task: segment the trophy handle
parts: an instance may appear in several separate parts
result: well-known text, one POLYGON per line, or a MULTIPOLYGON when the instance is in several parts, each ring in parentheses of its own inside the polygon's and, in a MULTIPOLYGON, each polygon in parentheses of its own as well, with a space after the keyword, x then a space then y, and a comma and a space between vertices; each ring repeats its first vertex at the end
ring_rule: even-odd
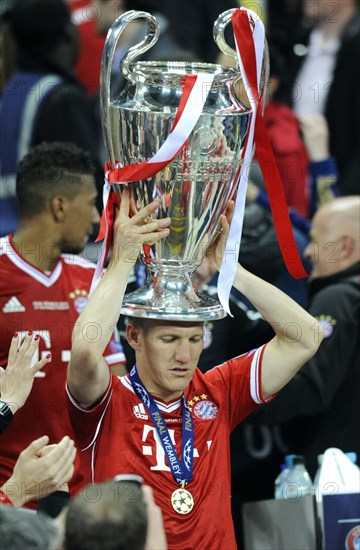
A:
MULTIPOLYGON (((240 72, 238 61, 237 52, 227 44, 224 35, 225 30, 227 26, 231 21, 232 14, 239 8, 234 8, 221 13, 214 24, 213 31, 213 37, 215 42, 223 54, 236 60, 236 67, 240 72)), ((264 50, 264 56, 262 69, 262 73, 259 85, 259 93, 260 97, 267 93, 267 88, 269 76, 269 55, 267 42, 265 39, 264 50)), ((255 24, 251 16, 250 22, 253 30, 255 24)), ((242 95, 238 93, 237 96, 239 97, 242 95)))
POLYGON ((128 12, 123 16, 126 20, 125 24, 127 24, 135 19, 142 18, 146 19, 148 26, 148 32, 144 39, 139 43, 131 47, 121 61, 120 66, 123 75, 129 80, 134 83, 135 79, 130 68, 130 64, 135 58, 149 50, 157 41, 159 37, 160 31, 159 25, 155 17, 150 14, 151 13, 140 11, 135 11, 133 10, 128 12))
POLYGON ((215 42, 223 54, 227 56, 232 57, 236 62, 237 69, 238 65, 237 52, 232 48, 228 45, 225 39, 224 34, 226 28, 231 21, 232 14, 239 8, 234 8, 221 13, 215 22, 213 28, 213 37, 215 42))
POLYGON ((111 143, 110 136, 111 132, 109 112, 109 107, 111 99, 110 83, 113 61, 118 41, 126 26, 135 19, 144 18, 148 24, 148 33, 140 43, 130 48, 126 55, 122 59, 120 65, 123 76, 132 82, 136 82, 130 67, 130 64, 135 58, 148 50, 157 42, 160 32, 159 25, 156 19, 150 14, 146 12, 133 10, 125 13, 117 19, 109 30, 106 39, 102 55, 100 75, 100 106, 103 134, 107 151, 111 151, 111 143))

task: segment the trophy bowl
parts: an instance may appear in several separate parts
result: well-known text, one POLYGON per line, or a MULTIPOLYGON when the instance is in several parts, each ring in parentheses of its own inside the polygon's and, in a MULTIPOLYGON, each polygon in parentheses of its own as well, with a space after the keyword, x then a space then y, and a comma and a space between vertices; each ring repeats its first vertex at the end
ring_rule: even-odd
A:
MULTIPOLYGON (((242 163, 242 155, 252 113, 250 106, 240 99, 241 75, 238 70, 214 64, 179 62, 158 62, 133 61, 136 57, 151 47, 160 35, 156 19, 148 13, 131 11, 117 19, 108 34, 104 49, 101 72, 101 114, 104 140, 108 158, 113 166, 123 166, 148 161, 157 153, 171 132, 183 90, 184 77, 189 74, 212 75, 208 85, 204 84, 205 102, 200 116, 178 156, 152 177, 129 183, 134 211, 138 211, 156 198, 161 201, 154 218, 171 217, 169 235, 151 247, 145 247, 139 258, 146 268, 147 280, 142 287, 124 297, 122 313, 129 316, 182 321, 199 321, 221 319, 226 314, 218 301, 194 291, 190 276, 202 261, 208 247, 218 235, 220 216, 225 212, 228 201, 234 196, 242 163), (128 82, 123 91, 112 98, 110 90, 111 68, 118 38, 127 24, 137 18, 144 18, 148 25, 148 33, 142 43, 130 49, 122 60, 120 67, 128 82)), ((233 9, 220 16, 214 26, 214 35, 221 49, 234 57, 234 53, 224 41, 224 29, 230 20, 233 9)), ((112 189, 121 195, 123 183, 112 183, 112 189)))

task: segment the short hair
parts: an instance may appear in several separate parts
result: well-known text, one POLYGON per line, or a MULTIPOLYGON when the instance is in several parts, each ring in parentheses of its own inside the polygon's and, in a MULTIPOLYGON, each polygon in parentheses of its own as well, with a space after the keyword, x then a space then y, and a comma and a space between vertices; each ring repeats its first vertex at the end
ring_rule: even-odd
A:
MULTIPOLYGON (((126 316, 125 320, 126 327, 129 323, 130 324, 138 326, 144 334, 144 335, 148 333, 148 331, 158 323, 164 320, 153 318, 134 317, 126 316)), ((173 323, 174 325, 187 327, 194 324, 204 326, 204 321, 196 321, 192 320, 186 321, 168 320, 169 326, 170 328, 173 323)))
POLYGON ((89 178, 89 182, 94 182, 94 167, 89 153, 70 143, 45 142, 32 148, 19 164, 17 169, 16 184, 16 190, 20 211, 20 218, 30 218, 44 211, 53 197, 58 193, 71 199, 75 197, 83 180, 84 176, 89 178))
POLYGON ((59 547, 61 543, 59 530, 55 523, 47 516, 39 514, 37 515, 28 511, 16 509, 10 506, 0 506, 0 535, 1 547, 10 550, 26 549, 27 550, 51 550, 59 547))
POLYGON ((138 326, 142 331, 145 335, 151 327, 154 326, 155 319, 143 318, 133 317, 127 316, 125 322, 126 325, 130 324, 138 326))
POLYGON ((112 481, 89 486, 83 489, 69 505, 66 517, 65 530, 65 550, 125 550, 143 550, 145 546, 148 522, 147 517, 146 505, 143 499, 141 485, 133 481, 112 481))
POLYGON ((46 48, 47 51, 53 51, 59 43, 66 39, 66 30, 71 21, 71 13, 69 8, 64 0, 16 0, 7 15, 7 19, 10 25, 18 47, 22 49, 39 49, 46 48))

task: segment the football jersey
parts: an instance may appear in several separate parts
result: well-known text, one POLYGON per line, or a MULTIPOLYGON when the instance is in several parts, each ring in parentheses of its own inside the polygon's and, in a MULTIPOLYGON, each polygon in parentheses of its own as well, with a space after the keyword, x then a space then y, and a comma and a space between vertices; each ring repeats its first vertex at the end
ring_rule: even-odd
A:
MULTIPOLYGON (((35 439, 43 435, 48 435, 51 443, 57 443, 65 434, 74 437, 67 410, 67 400, 65 390, 67 365, 70 357, 72 328, 81 311, 86 304, 95 266, 76 255, 63 255, 51 272, 45 273, 27 262, 13 247, 11 237, 0 238, 0 301, 1 325, 0 364, 6 366, 9 349, 14 332, 18 332, 21 339, 31 330, 40 337, 38 353, 33 359, 34 363, 45 354, 51 353, 51 361, 36 375, 32 389, 26 403, 15 415, 9 427, 0 439, 0 487, 10 476, 19 453, 35 439)), ((109 364, 121 363, 125 360, 121 346, 112 341, 106 358, 109 364)), ((82 477, 79 471, 79 458, 77 458, 75 474, 70 484, 73 493, 82 482, 82 477)), ((34 257, 41 252, 35 247, 33 251, 34 257)), ((29 257, 30 251, 27 247, 25 256, 29 257)))
MULTIPOLYGON (((194 427, 193 478, 186 486, 194 498, 194 508, 186 515, 180 515, 171 506, 171 495, 179 486, 172 476, 162 444, 148 411, 133 390, 129 375, 119 378, 114 375, 104 396, 93 408, 83 409, 71 395, 68 389, 70 416, 78 444, 85 452, 94 483, 112 479, 115 475, 133 473, 142 476, 147 484, 152 486, 155 500, 162 510, 169 549, 187 550, 200 549, 236 549, 236 544, 231 516, 230 453, 230 432, 264 400, 261 392, 261 364, 264 346, 202 374, 200 369, 196 369, 193 378, 185 390, 184 397, 191 411, 194 427)), ((181 398, 167 403, 155 399, 156 403, 162 414, 178 456, 181 457, 182 419, 181 398)))

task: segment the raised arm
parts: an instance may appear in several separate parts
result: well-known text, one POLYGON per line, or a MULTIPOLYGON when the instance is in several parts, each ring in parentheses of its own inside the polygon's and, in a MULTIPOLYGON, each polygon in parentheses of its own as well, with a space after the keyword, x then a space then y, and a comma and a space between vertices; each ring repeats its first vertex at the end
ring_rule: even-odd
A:
POLYGON ((132 268, 144 243, 153 244, 168 234, 169 218, 154 221, 147 223, 148 218, 155 212, 159 205, 159 201, 154 201, 130 218, 130 192, 125 188, 122 194, 121 203, 114 227, 114 238, 110 263, 103 277, 77 321, 73 330, 73 341, 70 362, 68 368, 67 379, 69 388, 73 396, 83 405, 89 405, 97 401, 105 393, 110 377, 109 367, 103 357, 104 351, 112 335, 115 325, 118 320, 127 283, 132 268))
MULTIPOLYGON (((277 288, 247 271, 238 264, 234 283, 234 287, 250 301, 272 327, 276 335, 265 348, 262 363, 262 393, 265 398, 269 397, 280 390, 316 352, 324 336, 324 332, 318 321, 284 293, 277 288)), ((225 245, 229 227, 228 221, 231 217, 233 208, 231 203, 227 216, 223 216, 221 221, 223 230, 216 247, 210 250, 210 257, 220 269, 222 258, 222 253, 225 245)))
POLYGON ((262 392, 265 398, 269 397, 280 390, 316 352, 324 336, 324 332, 318 321, 280 290, 250 273, 238 265, 234 284, 235 288, 244 294, 272 327, 276 335, 265 348, 262 364, 262 392))

